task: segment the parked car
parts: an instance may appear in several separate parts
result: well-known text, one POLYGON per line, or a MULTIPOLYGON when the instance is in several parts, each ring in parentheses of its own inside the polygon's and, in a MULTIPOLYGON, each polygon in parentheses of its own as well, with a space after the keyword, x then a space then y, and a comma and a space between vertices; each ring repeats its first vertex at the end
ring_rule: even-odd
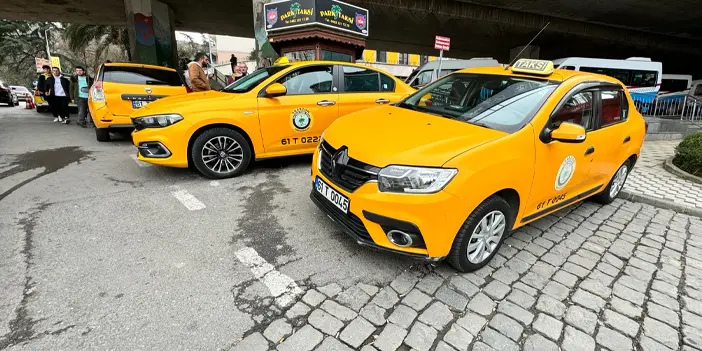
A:
POLYGON ((96 80, 90 90, 88 106, 95 125, 96 140, 103 142, 110 140, 110 131, 131 131, 134 127, 130 118, 132 113, 161 98, 173 95, 183 95, 187 93, 186 87, 180 75, 173 68, 140 64, 116 63, 105 63, 99 68, 96 80))
POLYGON ((19 103, 17 99, 17 97, 12 91, 9 85, 8 85, 0 79, 0 102, 12 107, 17 106, 19 103))
POLYGON ((30 90, 23 86, 10 86, 11 90, 14 92, 18 99, 18 100, 27 102, 33 98, 33 94, 30 91, 30 90))

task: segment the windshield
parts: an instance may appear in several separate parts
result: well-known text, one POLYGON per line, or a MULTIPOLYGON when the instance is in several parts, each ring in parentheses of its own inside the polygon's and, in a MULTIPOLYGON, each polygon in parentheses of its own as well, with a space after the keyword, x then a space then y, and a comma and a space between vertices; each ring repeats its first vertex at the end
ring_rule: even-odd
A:
POLYGON ((266 79, 285 69, 290 66, 274 66, 266 68, 262 68, 255 71, 239 79, 233 83, 223 89, 221 91, 232 93, 243 93, 251 91, 253 89, 266 79))
POLYGON ((433 83, 420 90, 401 102, 397 106, 410 109, 510 133, 519 130, 529 121, 559 84, 547 80, 498 75, 472 74, 452 74, 433 83))

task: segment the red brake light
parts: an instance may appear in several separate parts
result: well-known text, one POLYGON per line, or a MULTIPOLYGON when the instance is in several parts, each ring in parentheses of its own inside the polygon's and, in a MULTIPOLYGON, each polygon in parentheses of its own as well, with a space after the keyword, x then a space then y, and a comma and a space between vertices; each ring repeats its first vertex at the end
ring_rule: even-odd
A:
POLYGON ((94 85, 91 93, 91 97, 93 101, 98 102, 103 102, 105 101, 105 97, 103 87, 103 82, 101 81, 96 81, 94 85))

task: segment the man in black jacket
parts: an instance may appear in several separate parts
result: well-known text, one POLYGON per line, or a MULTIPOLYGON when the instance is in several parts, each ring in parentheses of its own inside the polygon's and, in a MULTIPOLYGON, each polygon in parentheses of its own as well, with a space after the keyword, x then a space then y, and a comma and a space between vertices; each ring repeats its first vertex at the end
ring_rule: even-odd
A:
POLYGON ((88 118, 88 104, 89 90, 93 83, 93 78, 87 75, 85 69, 80 66, 76 66, 75 69, 76 75, 71 78, 71 88, 70 97, 76 104, 78 108, 78 120, 77 125, 86 128, 90 120, 88 118))
POLYGON ((52 102, 50 105, 52 112, 55 117, 54 122, 60 122, 66 124, 70 123, 69 117, 70 89, 71 87, 70 80, 62 75, 58 67, 52 67, 52 76, 47 79, 46 85, 48 90, 47 95, 51 97, 52 102))
POLYGON ((37 81, 36 90, 36 94, 41 96, 46 101, 49 106, 50 111, 52 103, 51 98, 47 95, 48 89, 47 84, 47 80, 52 74, 50 65, 42 65, 43 72, 38 77, 37 81))

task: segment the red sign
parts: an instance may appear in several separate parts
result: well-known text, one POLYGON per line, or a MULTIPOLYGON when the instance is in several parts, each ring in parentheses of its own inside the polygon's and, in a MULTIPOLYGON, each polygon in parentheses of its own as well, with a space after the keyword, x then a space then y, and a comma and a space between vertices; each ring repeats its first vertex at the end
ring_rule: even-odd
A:
POLYGON ((450 38, 441 36, 436 36, 435 39, 435 49, 439 50, 448 51, 449 51, 450 45, 450 38))

